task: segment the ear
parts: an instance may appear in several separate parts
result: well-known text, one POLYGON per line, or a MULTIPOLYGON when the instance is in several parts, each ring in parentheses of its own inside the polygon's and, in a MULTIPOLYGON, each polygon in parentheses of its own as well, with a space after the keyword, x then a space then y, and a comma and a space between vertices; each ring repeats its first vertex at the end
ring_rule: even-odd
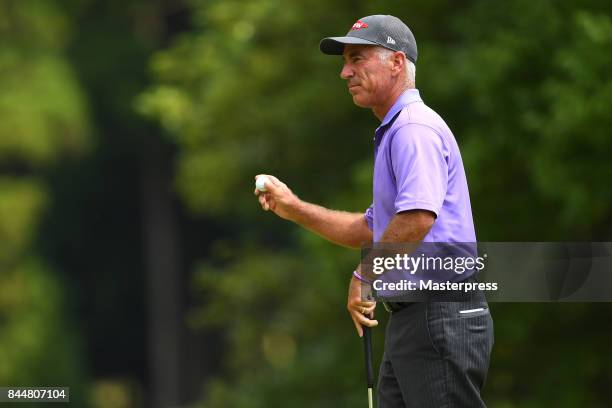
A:
POLYGON ((392 67, 392 71, 394 75, 398 75, 405 71, 406 57, 406 55, 401 51, 396 51, 393 55, 391 59, 393 65, 392 67))

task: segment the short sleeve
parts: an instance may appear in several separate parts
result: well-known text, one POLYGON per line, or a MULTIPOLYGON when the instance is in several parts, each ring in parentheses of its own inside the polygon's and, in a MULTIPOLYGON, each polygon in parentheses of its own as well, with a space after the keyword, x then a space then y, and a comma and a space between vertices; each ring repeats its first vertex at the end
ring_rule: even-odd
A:
POLYGON ((391 143, 391 160, 397 187, 397 196, 395 202, 396 213, 409 210, 420 209, 431 211, 438 216, 446 194, 448 179, 448 161, 449 151, 443 138, 430 127, 418 124, 409 124, 401 127, 393 135, 391 143))
POLYGON ((369 228, 369 229, 373 231, 373 204, 371 204, 369 208, 365 211, 364 216, 364 217, 369 228))

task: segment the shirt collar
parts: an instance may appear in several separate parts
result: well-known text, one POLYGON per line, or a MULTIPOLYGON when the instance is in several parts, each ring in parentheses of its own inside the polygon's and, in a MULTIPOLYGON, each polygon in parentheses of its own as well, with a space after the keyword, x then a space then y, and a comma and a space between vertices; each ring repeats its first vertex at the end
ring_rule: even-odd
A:
POLYGON ((380 125, 377 129, 378 130, 385 126, 389 124, 394 117, 406 106, 414 102, 422 102, 418 89, 413 88, 405 90, 398 98, 389 111, 388 111, 380 125))

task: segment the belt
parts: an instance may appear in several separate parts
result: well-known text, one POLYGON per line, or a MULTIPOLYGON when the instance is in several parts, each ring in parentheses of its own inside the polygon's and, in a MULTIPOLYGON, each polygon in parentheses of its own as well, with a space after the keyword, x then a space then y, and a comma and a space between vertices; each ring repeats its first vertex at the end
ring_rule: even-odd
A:
POLYGON ((416 302, 403 302, 387 301, 383 301, 382 303, 386 311, 392 314, 393 313, 397 312, 414 303, 416 302))

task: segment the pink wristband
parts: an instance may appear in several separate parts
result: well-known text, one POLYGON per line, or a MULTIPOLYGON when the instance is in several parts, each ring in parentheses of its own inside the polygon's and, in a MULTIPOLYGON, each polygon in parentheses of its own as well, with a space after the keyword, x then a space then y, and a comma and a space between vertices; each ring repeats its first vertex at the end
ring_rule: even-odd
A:
POLYGON ((371 285, 373 282, 367 280, 362 277, 357 271, 358 270, 354 270, 353 272, 353 276, 360 281, 364 283, 369 284, 371 285))

